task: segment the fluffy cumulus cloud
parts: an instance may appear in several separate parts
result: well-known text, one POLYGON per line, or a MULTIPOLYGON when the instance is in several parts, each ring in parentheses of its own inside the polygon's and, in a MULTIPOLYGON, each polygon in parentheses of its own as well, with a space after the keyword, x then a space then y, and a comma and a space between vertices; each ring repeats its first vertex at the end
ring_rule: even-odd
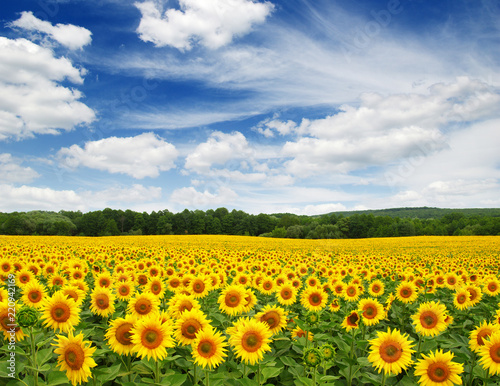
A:
POLYGON ((303 119, 299 126, 288 123, 271 122, 265 124, 265 130, 273 130, 282 133, 285 126, 287 134, 291 131, 298 137, 295 141, 288 141, 282 148, 283 155, 291 158, 287 163, 288 171, 295 175, 303 176, 320 173, 333 172, 346 173, 371 166, 382 166, 410 157, 425 157, 448 147, 445 132, 456 129, 458 125, 465 127, 468 123, 497 116, 500 97, 498 91, 484 83, 464 77, 451 84, 437 84, 431 87, 427 95, 417 94, 401 94, 384 97, 378 94, 364 94, 358 107, 348 105, 342 106, 339 113, 322 119, 312 120, 303 119))
POLYGON ((77 89, 62 86, 60 82, 67 81, 77 84, 82 84, 85 71, 74 67, 70 60, 63 57, 59 58, 55 57, 53 51, 25 39, 10 39, 0 36, 0 140, 12 138, 17 140, 32 137, 36 134, 56 134, 63 130, 68 131, 79 125, 88 124, 95 120, 95 112, 81 101, 82 95, 77 89))
POLYGON ((185 169, 199 173, 207 173, 214 165, 219 166, 235 160, 245 160, 251 158, 253 153, 245 136, 239 132, 235 132, 228 134, 217 131, 212 133, 207 141, 198 145, 186 158, 185 169))
POLYGON ((49 22, 41 20, 34 16, 32 12, 22 12, 21 17, 10 24, 13 26, 37 33, 42 33, 48 36, 62 45, 72 50, 81 49, 92 42, 91 36, 93 34, 86 28, 69 24, 58 24, 54 26, 49 22))
POLYGON ((213 193, 207 190, 202 192, 198 191, 193 187, 186 187, 174 190, 170 197, 170 201, 185 207, 193 207, 195 208, 211 206, 227 205, 233 203, 238 197, 237 193, 228 187, 222 186, 213 193))
POLYGON ((62 165, 71 168, 76 168, 81 166, 116 173, 126 174, 138 179, 149 177, 157 177, 161 171, 166 171, 175 167, 174 162, 178 155, 177 149, 172 145, 153 133, 146 133, 133 137, 111 137, 96 141, 87 142, 83 148, 77 145, 73 145, 68 148, 63 148, 57 153, 62 165))
POLYGON ((0 196, 3 198, 0 202, 0 211, 11 212, 13 207, 23 211, 36 210, 49 210, 53 211, 66 210, 79 210, 83 211, 96 210, 100 210, 106 207, 126 207, 143 204, 161 198, 162 190, 160 187, 145 187, 136 183, 130 187, 115 186, 99 191, 89 191, 59 190, 23 185, 18 187, 8 184, 0 184, 0 196))
POLYGON ((249 0, 179 0, 180 9, 169 8, 162 14, 163 10, 158 8, 157 2, 149 1, 135 3, 136 7, 141 11, 142 17, 137 31, 142 41, 153 42, 157 47, 170 46, 183 50, 190 50, 194 42, 199 42, 209 48, 215 49, 230 43, 235 36, 241 36, 249 33, 254 24, 262 23, 275 7, 271 3, 267 2, 262 3, 249 0))
POLYGON ((5 183, 28 183, 35 179, 39 177, 39 174, 30 167, 24 167, 20 165, 21 162, 13 157, 8 153, 0 154, 0 180, 5 183))

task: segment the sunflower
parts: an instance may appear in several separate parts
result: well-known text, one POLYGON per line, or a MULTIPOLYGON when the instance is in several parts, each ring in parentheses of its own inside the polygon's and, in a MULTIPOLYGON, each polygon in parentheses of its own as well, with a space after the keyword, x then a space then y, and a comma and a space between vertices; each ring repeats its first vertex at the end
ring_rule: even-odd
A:
POLYGON ((334 298, 330 304, 329 308, 331 311, 336 312, 340 310, 340 306, 339 301, 337 298, 334 298))
POLYGON ((306 367, 314 368, 318 367, 321 363, 323 359, 322 351, 318 348, 313 347, 309 347, 309 348, 304 349, 302 358, 304 363, 306 367))
POLYGON ((456 308, 460 310, 464 310, 468 308, 470 305, 470 292, 465 288, 461 288, 455 292, 454 299, 453 303, 455 307, 456 308))
POLYGON ((148 292, 152 294, 159 299, 163 299, 165 295, 166 291, 166 287, 163 281, 158 277, 154 277, 149 279, 148 282, 145 287, 145 292, 148 292))
POLYGON ((239 314, 244 310, 245 306, 246 288, 240 285, 229 285, 222 291, 218 299, 219 307, 220 310, 229 315, 232 316, 239 314))
POLYGON ((376 299, 362 299, 358 304, 358 310, 361 314, 362 320, 365 325, 369 326, 378 324, 385 316, 383 305, 379 303, 376 299))
POLYGON ((369 284, 368 292, 369 292, 371 296, 376 297, 382 296, 384 294, 385 288, 384 284, 383 282, 379 280, 376 280, 369 284))
POLYGON ((244 306, 241 312, 243 313, 247 313, 251 311, 255 306, 257 303, 257 298, 251 288, 246 288, 245 291, 244 306))
POLYGON ((34 280, 36 280, 35 276, 32 271, 28 270, 27 268, 23 268, 17 273, 16 278, 16 282, 18 286, 22 288, 30 282, 34 280))
POLYGON ((427 386, 444 385, 451 386, 456 384, 461 386, 462 382, 460 375, 463 371, 463 365, 452 361, 454 354, 451 352, 444 353, 442 350, 438 350, 427 355, 422 354, 423 359, 419 359, 417 365, 416 363, 414 374, 421 377, 418 381, 422 386, 427 386))
POLYGON ((47 281, 48 281, 48 285, 53 288, 54 287, 61 287, 65 285, 66 285, 67 281, 66 277, 60 274, 56 273, 55 273, 50 276, 49 277, 47 281))
POLYGON ((130 280, 126 280, 128 281, 119 281, 115 283, 115 285, 116 297, 120 300, 125 301, 129 301, 135 293, 135 289, 134 282, 130 280))
POLYGON ((489 323, 483 321, 478 327, 471 331, 470 335, 469 346, 472 351, 478 353, 481 347, 485 345, 486 339, 495 333, 500 332, 500 325, 489 323))
POLYGON ((423 336, 434 336, 439 334, 447 328, 447 325, 445 321, 447 315, 446 312, 446 308, 442 303, 432 301, 430 302, 422 303, 419 307, 416 314, 412 315, 413 323, 417 332, 423 336))
POLYGON ((224 360, 223 358, 227 356, 226 351, 227 344, 226 339, 221 333, 214 330, 211 326, 207 326, 196 334, 196 337, 192 343, 192 356, 195 363, 203 368, 207 367, 211 369, 216 367, 224 360))
POLYGON ((12 316, 12 309, 15 308, 15 315, 18 315, 20 306, 16 303, 15 307, 11 307, 7 301, 5 301, 0 303, 0 331, 3 333, 5 340, 11 341, 12 337, 12 332, 14 329, 15 342, 19 342, 23 340, 27 335, 25 335, 22 329, 12 316))
POLYGON ((477 304, 481 301, 482 297, 482 292, 480 287, 474 284, 470 284, 466 286, 465 287, 467 291, 468 291, 470 295, 469 302, 470 306, 473 306, 477 304))
POLYGON ((500 282, 497 278, 493 277, 490 278, 484 282, 484 288, 483 286, 484 293, 489 296, 495 296, 499 294, 500 292, 500 282))
POLYGON ((149 314, 143 318, 139 319, 134 325, 130 332, 131 334, 131 340, 134 345, 131 351, 136 353, 142 358, 152 359, 156 361, 162 360, 167 356, 167 352, 166 348, 175 346, 174 341, 171 336, 172 330, 170 323, 162 323, 159 314, 149 314))
POLYGON ((297 293, 296 289, 290 284, 286 283, 277 288, 276 295, 277 301, 282 305, 291 305, 295 303, 297 297, 297 293))
POLYGON ((8 258, 4 258, 0 260, 0 273, 7 276, 7 275, 11 274, 14 270, 14 266, 11 263, 8 258))
POLYGON ((95 285, 99 287, 108 288, 112 288, 113 280, 113 279, 110 273, 106 271, 104 271, 97 275, 95 279, 95 285))
POLYGON ((306 331, 300 328, 301 327, 297 327, 293 329, 291 333, 291 337, 294 339, 297 339, 303 337, 307 338, 309 341, 313 341, 313 337, 314 337, 312 332, 306 331))
POLYGON ((131 355, 133 347, 131 336, 131 332, 136 319, 133 315, 127 315, 123 318, 118 318, 110 322, 110 326, 106 332, 105 336, 108 341, 109 345, 114 352, 120 355, 131 355))
POLYGON ((197 298, 202 298, 206 296, 208 294, 209 290, 209 285, 207 281, 204 277, 195 277, 190 283, 190 291, 196 299, 197 298))
POLYGON ((267 324, 273 335, 279 333, 282 329, 286 327, 287 323, 286 317, 287 313, 283 308, 269 305, 266 305, 261 312, 257 313, 254 317, 258 320, 267 324))
POLYGON ((51 344, 58 347, 54 351, 54 353, 59 354, 58 361, 58 365, 61 370, 66 372, 67 377, 73 385, 76 385, 86 381, 92 376, 91 369, 97 365, 93 359, 92 356, 97 347, 90 347, 91 342, 87 341, 83 341, 83 334, 81 333, 76 336, 70 331, 67 337, 58 334, 56 344, 51 344))
POLYGON ((8 292, 5 288, 1 287, 0 288, 0 303, 2 303, 8 301, 8 296, 9 298, 8 292))
POLYGON ((456 288, 461 286, 462 284, 461 278, 456 275, 455 273, 451 272, 445 275, 445 286, 450 289, 453 290, 457 289, 456 288))
POLYGON ((358 311, 354 311, 349 314, 349 315, 345 317, 341 325, 348 332, 353 329, 358 329, 359 327, 359 322, 360 318, 358 313, 356 312, 358 311))
POLYGON ((206 315, 202 311, 197 309, 192 310, 183 312, 176 321, 174 327, 174 338, 182 345, 187 345, 191 344, 194 340, 198 332, 208 326, 211 321, 207 319, 206 315))
POLYGON ((270 277, 265 277, 260 284, 259 289, 261 293, 266 295, 270 295, 274 293, 276 289, 276 286, 274 280, 270 277))
POLYGON ((152 313, 159 313, 160 300, 156 296, 150 293, 146 292, 145 293, 139 294, 135 297, 130 300, 128 304, 127 311, 139 319, 148 315, 152 313))
POLYGON ((92 313, 99 315, 103 317, 107 317, 114 313, 115 306, 114 304, 115 300, 115 296, 110 289, 102 287, 96 287, 91 294, 91 300, 90 309, 92 313))
POLYGON ((252 365, 263 359, 263 354, 268 351, 271 351, 270 343, 272 334, 266 323, 254 319, 242 318, 236 323, 228 342, 234 347, 235 354, 246 364, 250 364, 252 365))
POLYGON ((311 311, 321 311, 326 305, 328 301, 328 295, 322 288, 318 287, 308 287, 303 290, 301 296, 301 303, 306 310, 311 311))
POLYGON ((78 308, 80 308, 86 296, 85 292, 83 291, 78 287, 74 285, 67 285, 61 289, 60 292, 64 294, 65 296, 74 300, 78 308))
POLYGON ((72 298, 68 298, 62 291, 58 291, 51 297, 45 300, 43 304, 43 310, 42 319, 44 320, 43 324, 47 327, 51 327, 55 331, 59 330, 61 332, 68 333, 73 330, 75 326, 77 326, 80 320, 79 312, 80 312, 76 302, 72 298))
POLYGON ((179 317, 183 312, 192 310, 193 309, 201 309, 199 302, 191 295, 179 294, 174 295, 170 300, 168 308, 168 312, 171 318, 175 319, 179 317))
POLYGON ((180 276, 176 273, 175 273, 169 277, 168 280, 168 285, 169 289, 173 291, 177 291, 181 285, 180 276))
POLYGON ((496 332, 491 335, 489 340, 486 340, 484 345, 479 348, 479 357, 480 355, 479 363, 484 369, 488 369, 490 375, 500 374, 500 332, 496 332))
POLYGON ((357 301, 359 297, 361 294, 360 289, 358 284, 352 282, 345 285, 343 295, 345 300, 352 302, 357 301))
POLYGON ((409 282, 403 282, 397 287, 396 292, 396 298, 400 301, 406 304, 411 303, 412 303, 417 299, 418 293, 417 288, 413 283, 409 282))
POLYGON ((392 330, 389 328, 387 332, 377 331, 377 338, 370 340, 370 351, 368 359, 373 365, 379 373, 383 370, 385 374, 394 374, 396 375, 407 369, 412 363, 411 354, 416 351, 412 350, 413 344, 407 339, 409 338, 407 334, 403 334, 397 329, 392 330))
POLYGON ((22 298, 24 305, 30 306, 39 309, 43 308, 43 302, 47 296, 46 290, 44 286, 36 280, 32 280, 22 288, 23 295, 22 298))

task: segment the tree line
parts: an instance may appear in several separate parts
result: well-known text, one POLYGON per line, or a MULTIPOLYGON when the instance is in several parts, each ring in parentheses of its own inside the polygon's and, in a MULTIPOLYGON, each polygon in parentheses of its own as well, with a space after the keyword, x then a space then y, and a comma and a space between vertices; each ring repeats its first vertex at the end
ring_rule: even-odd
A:
POLYGON ((62 211, 56 212, 40 211, 0 213, 0 234, 9 235, 40 235, 93 236, 199 234, 242 235, 287 238, 334 239, 434 235, 500 235, 500 218, 495 211, 492 215, 484 214, 465 215, 459 211, 449 212, 436 218, 405 218, 369 213, 332 213, 319 216, 310 216, 290 214, 249 214, 239 210, 229 210, 223 207, 212 210, 187 210, 175 214, 167 210, 150 213, 125 210, 106 209, 84 213, 77 211, 62 211))

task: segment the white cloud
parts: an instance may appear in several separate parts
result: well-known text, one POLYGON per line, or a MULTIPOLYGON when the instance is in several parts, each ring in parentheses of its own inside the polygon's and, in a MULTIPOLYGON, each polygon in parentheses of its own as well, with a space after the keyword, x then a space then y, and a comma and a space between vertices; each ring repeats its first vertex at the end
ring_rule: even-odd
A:
POLYGON ((41 210, 52 210, 56 211, 65 209, 70 210, 82 210, 86 209, 81 197, 72 190, 62 190, 58 191, 50 188, 42 188, 23 185, 19 187, 15 187, 11 185, 3 184, 0 187, 0 196, 3 198, 0 201, 0 210, 5 212, 18 211, 41 210))
MULTIPOLYGON (((101 210, 106 207, 113 207, 128 208, 131 206, 142 206, 151 201, 160 199, 162 194, 162 189, 159 187, 147 187, 137 184, 130 187, 125 187, 115 186, 99 191, 86 191, 76 192, 73 190, 55 190, 51 188, 43 188, 24 185, 19 187, 7 184, 0 184, 0 196, 3 198, 0 201, 0 211, 8 212, 17 211, 44 210, 56 211, 63 210, 79 210, 83 211, 96 210, 101 210)), ((157 208, 162 205, 156 205, 157 208)))
POLYGON ((227 205, 233 203, 238 197, 237 193, 231 189, 223 186, 218 189, 216 193, 212 193, 206 190, 202 192, 197 191, 194 187, 187 187, 174 190, 170 197, 170 201, 181 205, 185 207, 192 207, 196 208, 210 206, 227 205))
POLYGON ((157 177, 161 171, 166 171, 175 167, 174 162, 178 155, 177 149, 172 145, 153 133, 145 133, 134 137, 111 137, 96 141, 87 142, 82 149, 79 145, 73 145, 68 148, 62 148, 58 153, 61 163, 65 166, 72 168, 83 166, 95 169, 107 171, 111 173, 120 173, 127 174, 135 178, 140 179, 147 177, 157 177))
POLYGON ((92 33, 88 30, 86 28, 69 24, 58 24, 54 26, 49 22, 41 20, 35 17, 32 12, 22 12, 21 17, 17 20, 11 23, 11 25, 17 27, 30 31, 40 32, 46 34, 59 43, 73 50, 80 49, 91 43, 91 37, 92 33))
POLYGON ((0 154, 0 180, 4 183, 28 183, 37 178, 41 176, 30 167, 22 167, 17 159, 13 158, 11 154, 7 153, 2 153, 4 154, 0 154))
POLYGON ((302 209, 300 209, 294 213, 301 215, 309 215, 307 216, 315 215, 319 215, 326 214, 331 212, 342 211, 346 210, 346 208, 343 204, 339 203, 325 203, 327 204, 309 205, 306 206, 302 209))
POLYGON ((162 16, 162 12, 153 1, 148 1, 134 4, 142 13, 141 21, 137 31, 141 39, 147 42, 153 42, 157 47, 172 46, 181 50, 188 50, 192 48, 192 44, 197 41, 209 48, 215 49, 230 43, 235 36, 241 36, 250 32, 253 24, 262 23, 275 7, 269 2, 262 3, 246 0, 179 0, 180 10, 169 8, 162 16))
POLYGON ((338 114, 321 119, 313 120, 304 119, 299 126, 288 125, 299 138, 295 141, 289 141, 283 147, 283 155, 293 158, 285 164, 289 172, 295 175, 303 176, 328 172, 340 172, 345 173, 371 166, 385 165, 410 157, 426 157, 447 147, 445 132, 448 127, 459 124, 465 127, 469 122, 484 119, 490 119, 499 115, 500 94, 487 84, 464 77, 451 84, 436 84, 430 88, 428 95, 416 94, 399 94, 386 97, 376 94, 363 94, 359 107, 343 106, 338 114))
POLYGON ((212 133, 209 139, 205 142, 198 145, 186 158, 185 168, 198 173, 207 173, 213 165, 223 165, 232 160, 244 160, 251 157, 252 152, 244 135, 239 132, 235 132, 228 134, 217 131, 212 133))
POLYGON ((62 86, 58 83, 66 80, 78 84, 83 83, 84 70, 75 68, 67 58, 56 58, 51 50, 40 46, 24 39, 13 40, 0 36, 0 141, 10 138, 21 139, 32 137, 36 134, 57 134, 62 130, 70 131, 76 126, 83 124, 88 124, 95 120, 95 112, 80 101, 82 94, 76 89, 62 86))

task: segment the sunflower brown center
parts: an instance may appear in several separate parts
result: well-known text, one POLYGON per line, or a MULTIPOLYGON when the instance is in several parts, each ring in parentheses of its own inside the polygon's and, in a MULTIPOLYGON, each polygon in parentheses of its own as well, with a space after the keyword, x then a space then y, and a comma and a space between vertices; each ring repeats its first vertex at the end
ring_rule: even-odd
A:
POLYGON ((430 364, 427 370, 427 374, 430 380, 434 382, 441 383, 448 379, 450 374, 450 372, 449 368, 445 363, 437 362, 438 363, 434 363, 430 364))
POLYGON ((292 293, 291 291, 287 289, 283 289, 280 294, 281 294, 281 296, 284 300, 288 300, 291 299, 292 295, 292 293))
POLYGON ((266 290, 268 290, 272 288, 272 283, 268 282, 266 282, 263 284, 263 288, 266 290))
POLYGON ((276 328, 279 324, 280 319, 280 315, 275 311, 270 311, 268 312, 262 316, 260 320, 267 323, 268 324, 270 329, 276 328))
POLYGON ((100 280, 99 283, 101 287, 107 287, 105 288, 109 287, 110 283, 111 282, 107 279, 104 278, 100 280))
POLYGON ((239 305, 241 301, 240 295, 234 292, 229 292, 225 297, 225 305, 229 307, 235 307, 239 305))
POLYGON ((348 296, 352 296, 351 297, 355 295, 356 293, 356 292, 355 288, 351 287, 349 287, 346 292, 348 296))
POLYGON ((100 294, 96 296, 95 302, 97 307, 102 310, 106 310, 109 306, 109 299, 107 295, 105 294, 100 294))
POLYGON ((321 304, 322 298, 318 293, 314 293, 309 296, 309 303, 313 306, 318 306, 321 304))
POLYGON ((25 283, 29 282, 29 276, 25 275, 21 275, 19 278, 19 280, 21 283, 25 283))
POLYGON ((396 362, 402 356, 403 352, 401 345, 397 342, 393 341, 389 341, 382 344, 379 349, 380 356, 385 362, 390 363, 396 362))
POLYGON ((494 292, 496 291, 498 287, 497 287, 496 283, 489 283, 487 287, 490 292, 494 292))
POLYGON ((380 286, 376 285, 375 284, 372 288, 372 292, 376 293, 380 292, 380 288, 381 290, 380 286))
MULTIPOLYGON (((9 331, 10 331, 12 323, 12 322, 8 314, 9 313, 6 313, 0 316, 0 323, 4 330, 9 331)), ((18 326, 14 327, 16 332, 19 331, 20 327, 17 325, 18 326)))
POLYGON ((34 290, 29 293, 29 299, 34 303, 38 303, 41 299, 42 295, 40 291, 38 290, 34 290))
POLYGON ((125 296, 127 296, 130 292, 130 290, 128 286, 124 285, 119 288, 119 291, 120 295, 125 296))
POLYGON ((170 282, 170 286, 173 288, 177 288, 180 284, 180 281, 176 279, 175 279, 170 282))
POLYGON ((208 341, 202 341, 198 346, 198 353, 202 356, 206 358, 209 358, 215 354, 216 348, 214 344, 212 342, 208 341))
POLYGON ((85 358, 85 354, 82 348, 78 344, 74 343, 70 343, 66 348, 64 355, 64 359, 68 367, 74 370, 80 370, 84 364, 85 358))
POLYGON ((347 319, 348 325, 353 326, 357 326, 358 321, 359 319, 359 315, 358 317, 357 313, 351 313, 353 314, 349 315, 347 319))
POLYGON ((67 321, 70 317, 71 313, 70 307, 67 304, 63 303, 57 303, 56 305, 52 307, 51 311, 51 315, 52 319, 59 323, 63 323, 67 321))
POLYGON ((154 283, 151 287, 151 292, 156 295, 158 295, 161 291, 161 285, 158 283, 154 283))
POLYGON ((408 288, 403 288, 400 293, 400 296, 404 298, 408 298, 412 295, 412 291, 408 288))
POLYGON ((142 345, 148 349, 154 349, 161 345, 162 337, 158 330, 151 329, 147 329, 145 330, 144 330, 141 337, 141 341, 142 345))
POLYGON ((372 305, 368 305, 364 307, 364 311, 363 316, 368 319, 372 319, 376 316, 377 312, 377 309, 372 305))
POLYGON ((199 321, 193 319, 189 319, 182 325, 181 330, 183 336, 189 339, 194 339, 196 335, 196 334, 202 327, 202 326, 199 322, 199 321))
POLYGON ((138 314, 142 315, 146 315, 150 313, 152 309, 152 304, 150 300, 148 299, 140 299, 136 302, 135 306, 135 310, 138 314))
POLYGON ((205 286, 203 282, 199 281, 196 281, 193 286, 193 289, 195 293, 201 293, 205 290, 205 286))
POLYGON ((457 297, 457 303, 460 304, 464 304, 467 300, 467 299, 466 295, 462 294, 459 294, 457 297))
POLYGON ((121 325, 116 329, 115 336, 117 341, 121 344, 126 346, 132 344, 131 339, 131 334, 130 332, 133 326, 132 324, 127 322, 121 325))
POLYGON ((483 339, 492 334, 492 331, 489 329, 484 329, 480 331, 479 331, 477 335, 477 341, 478 345, 483 346, 485 343, 483 339))
POLYGON ((492 361, 496 363, 500 363, 500 343, 496 343, 490 347, 490 357, 492 361))
POLYGON ((437 325, 438 321, 437 315, 434 312, 430 311, 424 311, 420 316, 420 320, 422 327, 429 329, 433 328, 437 325))
POLYGON ((8 272, 10 269, 10 265, 6 264, 4 264, 2 265, 2 269, 4 272, 8 272))
POLYGON ((249 331, 243 335, 241 343, 245 351, 250 352, 256 352, 262 345, 262 337, 255 332, 249 331))

